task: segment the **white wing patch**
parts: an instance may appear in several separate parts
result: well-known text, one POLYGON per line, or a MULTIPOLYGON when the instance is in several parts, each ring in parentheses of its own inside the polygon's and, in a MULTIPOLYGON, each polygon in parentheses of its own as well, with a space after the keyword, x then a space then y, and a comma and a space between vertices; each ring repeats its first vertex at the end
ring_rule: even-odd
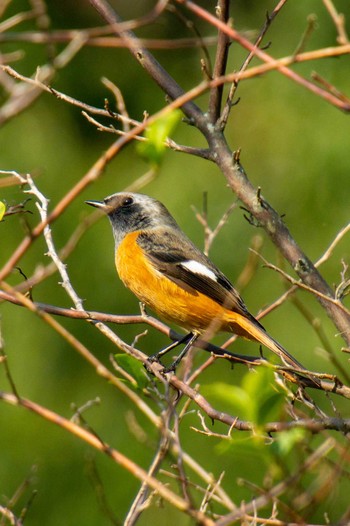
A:
POLYGON ((217 282, 217 277, 215 273, 206 266, 203 264, 194 260, 188 260, 190 261, 181 262, 181 266, 194 273, 195 274, 205 276, 211 279, 216 282, 217 282))

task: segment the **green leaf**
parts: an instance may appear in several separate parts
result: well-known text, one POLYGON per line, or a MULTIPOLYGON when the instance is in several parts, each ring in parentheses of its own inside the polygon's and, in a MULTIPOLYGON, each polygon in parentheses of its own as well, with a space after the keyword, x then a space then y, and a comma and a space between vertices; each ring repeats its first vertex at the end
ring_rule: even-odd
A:
POLYGON ((280 457, 288 457, 291 452, 297 444, 301 443, 305 438, 307 431, 301 428, 294 428, 287 431, 283 431, 277 434, 275 440, 271 446, 271 451, 280 457))
POLYGON ((130 356, 126 354, 119 354, 114 356, 115 359, 118 365, 135 380, 138 388, 142 390, 147 387, 149 383, 149 379, 145 370, 141 362, 130 356))
POLYGON ((0 201, 0 221, 2 221, 4 215, 6 210, 6 207, 4 203, 0 201))
POLYGON ((182 112, 179 110, 175 110, 159 118, 146 129, 145 134, 146 141, 138 144, 138 152, 150 162, 150 164, 156 167, 159 166, 164 156, 164 154, 167 148, 165 144, 166 139, 170 136, 181 118, 182 112))
POLYGON ((281 418, 281 411, 283 406, 285 402, 285 397, 281 392, 276 392, 272 389, 269 396, 263 399, 259 405, 256 417, 256 423, 261 425, 271 421, 277 420, 281 418))
POLYGON ((279 391, 276 384, 273 371, 268 367, 260 367, 260 368, 252 370, 250 374, 245 375, 242 381, 242 388, 250 394, 251 404, 250 419, 255 423, 259 425, 265 423, 271 419, 278 418, 280 409, 284 402, 285 398, 284 394, 279 391))
POLYGON ((254 466, 257 468, 261 469, 262 460, 267 466, 272 458, 269 450, 266 446, 266 436, 255 434, 241 434, 243 433, 233 431, 231 434, 231 440, 222 440, 217 444, 215 446, 215 452, 219 455, 224 455, 229 452, 231 458, 240 463, 241 466, 246 465, 254 466))
POLYGON ((228 411, 242 419, 249 419, 249 414, 251 402, 249 394, 239 386, 232 385, 221 382, 215 382, 200 389, 204 396, 209 396, 217 402, 226 406, 228 411))
POLYGON ((225 410, 241 419, 249 421, 259 426, 270 420, 279 418, 281 409, 285 401, 285 395, 278 391, 274 378, 273 371, 266 367, 260 367, 260 368, 249 371, 242 377, 241 386, 239 386, 217 382, 202 388, 203 396, 209 396, 220 404, 220 410, 225 410))
POLYGON ((248 392, 253 398, 258 396, 261 398, 262 395, 271 391, 271 387, 274 383, 274 376, 273 372, 270 368, 266 367, 259 367, 251 370, 243 377, 242 382, 242 388, 248 392))

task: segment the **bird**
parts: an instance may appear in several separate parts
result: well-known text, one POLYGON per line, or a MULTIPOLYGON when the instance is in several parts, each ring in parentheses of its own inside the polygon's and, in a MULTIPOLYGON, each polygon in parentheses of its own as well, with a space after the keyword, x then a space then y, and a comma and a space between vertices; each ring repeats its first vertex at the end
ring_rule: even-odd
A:
POLYGON ((149 357, 149 361, 159 361, 161 357, 181 343, 186 344, 176 360, 165 371, 175 371, 181 360, 199 336, 207 331, 233 333, 246 339, 255 341, 265 346, 279 357, 284 364, 299 371, 305 371, 304 367, 279 343, 269 335, 262 325, 248 310, 242 298, 231 282, 219 269, 185 234, 165 206, 159 201, 145 194, 119 192, 106 197, 102 201, 90 200, 85 203, 103 211, 108 217, 111 224, 115 243, 115 265, 120 278, 124 285, 131 290, 138 299, 162 318, 179 326, 188 331, 184 337, 149 357))

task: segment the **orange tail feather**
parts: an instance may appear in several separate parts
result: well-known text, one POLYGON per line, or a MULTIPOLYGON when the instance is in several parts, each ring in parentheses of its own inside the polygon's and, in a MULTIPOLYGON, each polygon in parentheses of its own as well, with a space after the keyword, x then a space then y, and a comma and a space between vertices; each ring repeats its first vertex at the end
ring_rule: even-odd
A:
POLYGON ((284 363, 298 370, 305 371, 305 367, 294 358, 290 353, 268 334, 265 330, 254 318, 250 319, 239 314, 230 312, 230 320, 227 320, 230 327, 233 332, 251 339, 258 341, 281 358, 284 363))

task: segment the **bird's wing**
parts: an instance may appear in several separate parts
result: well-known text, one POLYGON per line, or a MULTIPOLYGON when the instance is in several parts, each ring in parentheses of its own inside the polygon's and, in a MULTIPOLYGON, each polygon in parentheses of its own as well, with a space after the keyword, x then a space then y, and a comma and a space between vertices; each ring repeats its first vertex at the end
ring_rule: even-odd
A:
POLYGON ((140 234, 137 241, 154 267, 165 276, 186 290, 190 288, 209 297, 222 306, 255 321, 260 325, 248 311, 242 299, 226 276, 187 238, 181 238, 182 242, 179 247, 179 238, 170 231, 161 230, 158 236, 155 231, 149 232, 145 231, 140 234))

